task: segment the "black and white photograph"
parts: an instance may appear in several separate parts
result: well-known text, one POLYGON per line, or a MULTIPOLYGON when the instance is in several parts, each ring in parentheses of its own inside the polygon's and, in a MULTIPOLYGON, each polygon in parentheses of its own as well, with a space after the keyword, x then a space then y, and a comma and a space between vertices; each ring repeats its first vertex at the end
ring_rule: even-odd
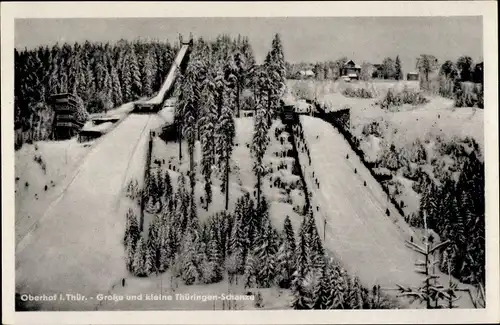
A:
MULTIPOLYGON (((498 94, 485 96, 499 85, 487 71, 498 54, 488 55, 484 15, 366 15, 375 2, 366 4, 364 15, 315 12, 314 16, 202 16, 159 14, 115 16, 110 9, 94 17, 74 15, 55 17, 15 17, 12 21, 9 71, 12 93, 2 95, 2 130, 8 117, 10 158, 13 162, 10 224, 13 258, 10 298, 15 312, 35 317, 39 312, 180 311, 397 310, 457 310, 484 310, 497 307, 498 265, 487 264, 488 251, 497 254, 488 263, 498 262, 498 228, 487 234, 487 225, 498 226, 498 191, 497 120, 498 94)), ((2 58, 2 89, 4 84, 4 63, 2 58)))

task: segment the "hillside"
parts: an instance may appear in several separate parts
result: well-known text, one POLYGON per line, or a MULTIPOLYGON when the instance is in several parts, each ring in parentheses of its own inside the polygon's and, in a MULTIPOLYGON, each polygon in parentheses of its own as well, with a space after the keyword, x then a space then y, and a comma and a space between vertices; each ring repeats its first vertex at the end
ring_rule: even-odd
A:
MULTIPOLYGON (((378 283, 385 288, 394 288, 396 284, 408 286, 419 286, 424 277, 415 272, 415 263, 420 256, 405 246, 405 241, 413 237, 414 242, 420 242, 422 238, 409 227, 391 204, 379 184, 371 175, 340 134, 333 129, 331 125, 317 118, 303 116, 301 120, 306 141, 310 150, 311 166, 306 163, 306 156, 302 154, 301 164, 306 171, 306 179, 313 192, 313 205, 317 206, 316 221, 320 233, 325 235, 325 245, 345 266, 352 273, 357 275, 368 288, 378 283), (315 186, 314 180, 319 180, 319 186, 315 186), (326 230, 323 228, 326 219, 326 230), (389 216, 385 213, 387 208, 389 216)), ((465 308, 473 307, 470 300, 465 294, 458 304, 465 308)), ((441 278, 447 279, 446 275, 440 274, 441 278)))
MULTIPOLYGON (((123 186, 124 176, 129 170, 129 162, 134 159, 143 159, 144 155, 140 154, 141 148, 145 148, 148 130, 155 126, 155 118, 147 115, 131 115, 112 132, 104 136, 101 142, 86 157, 75 176, 38 222, 35 228, 26 235, 17 247, 16 254, 16 291, 47 294, 65 292, 76 292, 90 297, 109 289, 124 276, 122 235, 125 221, 122 216, 116 215, 118 196, 123 186)), ((75 302, 68 301, 46 306, 49 309, 68 310, 75 302)), ((88 301, 82 304, 84 309, 93 308, 95 301, 88 301)))

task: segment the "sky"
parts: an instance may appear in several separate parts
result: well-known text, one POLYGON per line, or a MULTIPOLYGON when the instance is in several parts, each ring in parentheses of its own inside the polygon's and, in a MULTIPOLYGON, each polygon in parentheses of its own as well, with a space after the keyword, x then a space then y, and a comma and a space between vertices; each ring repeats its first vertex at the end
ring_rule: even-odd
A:
POLYGON ((19 49, 66 42, 72 43, 85 41, 114 42, 122 39, 133 40, 138 38, 177 41, 180 32, 186 40, 191 32, 195 38, 213 39, 219 34, 240 35, 249 37, 257 62, 261 62, 270 48, 272 39, 275 33, 281 34, 286 60, 290 62, 313 62, 333 60, 346 56, 358 63, 366 62, 379 63, 387 56, 394 58, 399 54, 404 72, 414 71, 416 58, 421 54, 433 54, 441 63, 449 59, 455 62, 461 55, 469 55, 476 63, 483 60, 483 40, 482 17, 470 16, 466 17, 340 17, 234 18, 102 18, 80 19, 76 18, 54 19, 17 19, 15 23, 15 47, 19 49))

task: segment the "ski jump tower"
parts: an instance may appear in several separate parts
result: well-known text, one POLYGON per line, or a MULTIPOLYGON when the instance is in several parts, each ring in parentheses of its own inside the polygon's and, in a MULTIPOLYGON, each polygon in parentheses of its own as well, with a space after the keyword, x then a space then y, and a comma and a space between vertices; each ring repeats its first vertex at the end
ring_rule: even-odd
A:
POLYGON ((179 73, 183 73, 185 71, 193 45, 193 39, 191 34, 189 42, 183 42, 182 35, 179 34, 180 48, 174 61, 171 66, 166 78, 160 89, 156 95, 148 100, 136 103, 134 107, 134 113, 148 113, 157 112, 162 109, 164 102, 171 96, 174 89, 174 84, 179 73))

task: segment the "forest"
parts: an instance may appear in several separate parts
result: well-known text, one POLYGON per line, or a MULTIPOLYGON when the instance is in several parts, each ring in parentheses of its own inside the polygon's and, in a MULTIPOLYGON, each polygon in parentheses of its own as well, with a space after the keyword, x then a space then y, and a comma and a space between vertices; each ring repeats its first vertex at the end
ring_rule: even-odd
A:
POLYGON ((61 45, 57 44, 51 47, 41 46, 32 50, 15 50, 15 62, 14 127, 16 132, 15 149, 20 148, 23 143, 52 139, 52 125, 54 113, 49 104, 50 95, 67 92, 80 96, 88 113, 99 113, 145 96, 151 96, 161 85, 175 57, 178 46, 165 42, 126 41, 122 40, 115 44, 86 42, 82 44, 76 43, 72 45, 65 43, 61 45))
MULTIPOLYGON (((127 188, 130 199, 141 198, 147 202, 147 210, 157 212, 144 238, 132 209, 127 212, 127 229, 124 237, 128 269, 137 276, 146 276, 169 269, 187 285, 198 283, 208 284, 222 281, 225 275, 230 283, 244 281, 245 287, 267 288, 275 286, 292 290, 294 298, 292 307, 296 309, 337 309, 388 308, 395 304, 382 294, 377 286, 369 290, 363 287, 357 278, 347 274, 343 267, 330 258, 323 247, 311 210, 305 213, 299 232, 298 239, 287 216, 280 231, 270 223, 268 199, 262 194, 262 179, 267 167, 262 159, 269 141, 269 128, 278 111, 285 84, 284 55, 280 38, 277 34, 262 66, 256 66, 250 47, 245 38, 242 42, 224 37, 211 44, 197 40, 190 58, 190 63, 179 84, 179 99, 175 113, 181 135, 188 147, 189 172, 178 177, 175 191, 168 171, 152 173, 145 189, 141 191, 132 181, 127 188), (248 193, 237 199, 234 211, 228 210, 229 161, 234 145, 234 117, 239 115, 241 109, 255 109, 253 138, 251 148, 254 172, 257 180, 253 197, 248 193), (205 184, 204 203, 210 205, 212 198, 211 188, 212 164, 216 164, 224 185, 220 190, 226 194, 225 210, 210 216, 205 222, 201 222, 196 214, 196 201, 194 197, 195 176, 194 145, 199 138, 202 157, 199 161, 205 184), (252 105, 240 100, 244 90, 251 93, 252 105)), ((179 138, 179 147, 184 143, 179 138)))
MULTIPOLYGON (((365 288, 337 262, 329 256, 320 239, 311 210, 306 211, 297 237, 287 216, 281 230, 274 228, 269 219, 269 204, 262 192, 262 178, 266 169, 263 159, 269 140, 268 130, 279 111, 291 65, 286 62, 280 37, 276 34, 263 63, 258 65, 248 38, 220 35, 213 42, 200 38, 195 41, 187 68, 176 84, 178 99, 175 109, 175 121, 178 128, 179 155, 183 144, 188 146, 189 172, 177 178, 177 191, 173 190, 169 172, 152 174, 143 191, 133 183, 128 184, 127 193, 131 200, 146 200, 148 210, 155 211, 155 218, 144 237, 137 217, 131 209, 126 215, 127 225, 124 237, 127 269, 140 277, 171 270, 187 284, 220 282, 226 274, 230 282, 242 279, 248 287, 278 287, 292 289, 294 299, 292 307, 296 309, 345 309, 394 308, 395 304, 381 294, 379 287, 365 288), (256 178, 254 199, 249 193, 239 198, 234 211, 228 210, 230 162, 234 146, 235 120, 245 109, 254 111, 254 130, 251 148, 253 168, 256 178), (211 181, 215 165, 223 182, 221 190, 226 196, 225 210, 210 216, 207 222, 199 222, 194 196, 195 168, 199 163, 204 182, 204 201, 207 206, 212 202, 211 181), (201 146, 201 161, 195 161, 194 151, 198 140, 201 146)), ((63 92, 73 93, 82 98, 89 113, 103 112, 128 102, 153 95, 160 86, 179 48, 167 42, 121 41, 114 44, 90 43, 45 47, 15 52, 15 111, 16 149, 27 143, 52 139, 53 112, 48 104, 50 95, 63 92)), ((440 266, 444 271, 451 260, 453 275, 465 282, 484 283, 484 166, 473 149, 464 163, 458 180, 438 183, 425 179, 419 187, 422 197, 420 215, 414 226, 421 226, 424 221, 444 239, 452 243, 444 252, 440 266)), ((460 60, 460 71, 453 65, 450 72, 442 67, 440 74, 455 84, 474 76, 472 62, 460 60), (468 74, 464 72, 464 65, 470 67, 468 74)), ((322 69, 325 78, 334 78, 339 66, 346 61, 342 59, 329 64, 318 65, 316 71, 322 69)), ((400 68, 387 72, 387 78, 400 78, 402 73, 400 68)), ((423 74, 428 69, 438 69, 429 61, 421 62, 423 74)), ((457 94, 463 89, 457 86, 453 92, 457 94)))

